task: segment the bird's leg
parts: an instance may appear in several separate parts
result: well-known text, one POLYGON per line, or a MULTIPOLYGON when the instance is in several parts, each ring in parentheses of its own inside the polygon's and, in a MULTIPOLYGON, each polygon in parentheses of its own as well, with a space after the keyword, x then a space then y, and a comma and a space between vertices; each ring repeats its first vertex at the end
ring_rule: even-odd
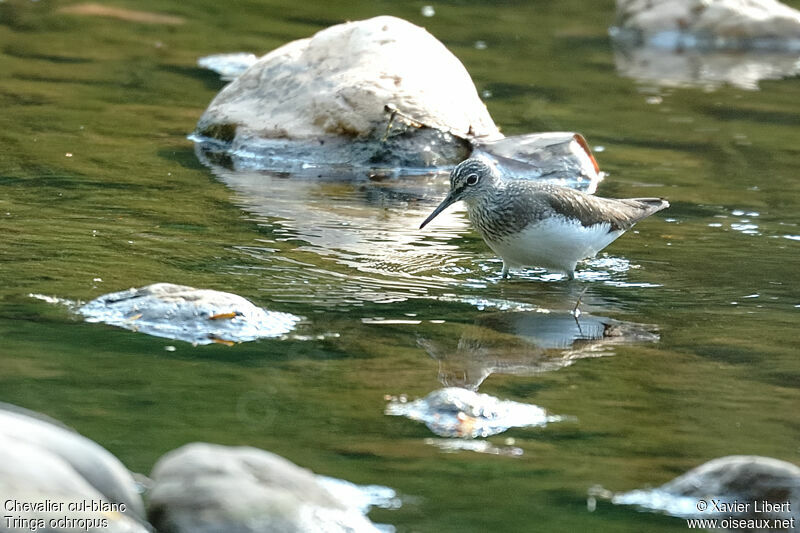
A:
POLYGON ((502 279, 508 279, 509 275, 509 268, 508 264, 504 262, 503 264, 502 273, 502 279))
POLYGON ((582 298, 588 289, 588 284, 581 292, 578 297, 574 307, 571 313, 576 320, 577 322, 577 319, 581 314, 579 307, 581 303, 582 298))

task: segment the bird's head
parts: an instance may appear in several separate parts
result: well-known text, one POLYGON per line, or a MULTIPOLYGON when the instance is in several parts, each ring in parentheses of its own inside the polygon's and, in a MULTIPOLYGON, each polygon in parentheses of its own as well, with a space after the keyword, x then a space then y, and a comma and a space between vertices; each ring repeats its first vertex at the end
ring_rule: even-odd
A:
POLYGON ((496 181, 499 177, 499 173, 493 163, 483 157, 474 157, 459 163, 450 174, 450 191, 445 198, 420 226, 421 229, 448 207, 459 200, 469 202, 484 195, 494 187, 496 181))

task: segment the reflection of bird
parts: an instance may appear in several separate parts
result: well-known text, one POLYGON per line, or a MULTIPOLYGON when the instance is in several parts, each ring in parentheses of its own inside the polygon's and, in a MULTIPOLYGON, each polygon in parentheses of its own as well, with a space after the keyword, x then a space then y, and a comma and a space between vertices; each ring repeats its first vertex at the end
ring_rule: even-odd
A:
POLYGON ((452 326, 439 337, 418 338, 417 342, 433 359, 439 362, 439 381, 446 386, 455 386, 476 390, 482 382, 492 374, 534 375, 567 367, 580 359, 613 355, 612 347, 619 344, 656 342, 659 338, 656 326, 614 320, 610 318, 585 314, 577 319, 569 312, 539 310, 518 312, 480 313, 474 323, 462 328, 456 344, 452 336, 452 326))
POLYGON ((574 190, 549 184, 504 178, 491 162, 482 158, 471 158, 457 165, 450 175, 451 189, 447 196, 422 224, 421 229, 446 208, 460 199, 466 203, 469 217, 491 249, 503 259, 503 278, 507 277, 509 268, 533 265, 565 273, 570 279, 574 278, 574 269, 579 260, 593 256, 612 242, 640 220, 669 206, 668 201, 657 198, 611 199, 597 197, 574 190))

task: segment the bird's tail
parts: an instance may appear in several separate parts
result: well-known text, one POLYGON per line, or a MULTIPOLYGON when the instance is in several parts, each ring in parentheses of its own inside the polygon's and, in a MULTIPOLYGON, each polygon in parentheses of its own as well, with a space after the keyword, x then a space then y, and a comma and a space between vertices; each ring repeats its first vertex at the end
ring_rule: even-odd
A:
POLYGON ((636 222, 649 216, 670 206, 669 202, 665 199, 661 198, 633 198, 631 199, 621 200, 632 207, 638 208, 639 212, 632 222, 636 222))

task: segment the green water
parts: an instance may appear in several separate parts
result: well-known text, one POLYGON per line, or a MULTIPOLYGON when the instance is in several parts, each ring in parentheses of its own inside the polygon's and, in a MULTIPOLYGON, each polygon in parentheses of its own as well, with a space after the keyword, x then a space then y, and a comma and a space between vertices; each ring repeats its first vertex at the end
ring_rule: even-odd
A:
MULTIPOLYGON (((406 531, 685 531, 684 521, 601 504, 593 514, 586 510, 586 490, 596 484, 619 491, 660 484, 707 459, 730 454, 760 454, 800 463, 800 362, 798 358, 800 190, 797 180, 800 79, 762 82, 760 91, 659 88, 617 76, 606 28, 613 19, 613 1, 452 2, 434 5, 437 15, 425 19, 419 2, 145 1, 112 4, 182 17, 182 25, 152 24, 56 12, 67 2, 5 0, 0 12, 0 400, 41 411, 70 425, 114 452, 132 469, 147 473, 160 455, 190 440, 267 448, 321 474, 394 487, 405 501, 402 509, 372 511, 371 518, 406 531), (581 131, 609 175, 597 193, 608 196, 665 196, 673 205, 612 245, 604 262, 584 265, 576 283, 553 282, 535 272, 501 283, 498 262, 457 211, 422 233, 415 228, 446 191, 443 179, 309 182, 271 176, 216 174, 199 163, 186 136, 223 82, 194 65, 201 55, 245 50, 261 53, 334 23, 391 13, 426 27, 464 61, 496 122, 509 134, 548 130, 581 131), (581 359, 561 369, 534 375, 492 374, 479 391, 537 405, 574 418, 542 428, 514 429, 488 440, 501 447, 510 436, 524 454, 513 458, 464 451, 447 455, 424 441, 433 435, 423 424, 383 414, 386 394, 419 397, 439 387, 440 364, 427 353, 420 340, 455 349, 460 338, 491 315, 503 324, 506 311, 476 301, 564 312, 587 285, 582 310, 593 315, 657 327, 660 341, 607 346, 602 357, 581 359), (80 300, 158 280, 234 292, 266 307, 305 316, 296 339, 198 347, 80 321, 64 308, 31 298, 30 293, 80 300)), ((512 358, 518 338, 502 336, 512 358)))

